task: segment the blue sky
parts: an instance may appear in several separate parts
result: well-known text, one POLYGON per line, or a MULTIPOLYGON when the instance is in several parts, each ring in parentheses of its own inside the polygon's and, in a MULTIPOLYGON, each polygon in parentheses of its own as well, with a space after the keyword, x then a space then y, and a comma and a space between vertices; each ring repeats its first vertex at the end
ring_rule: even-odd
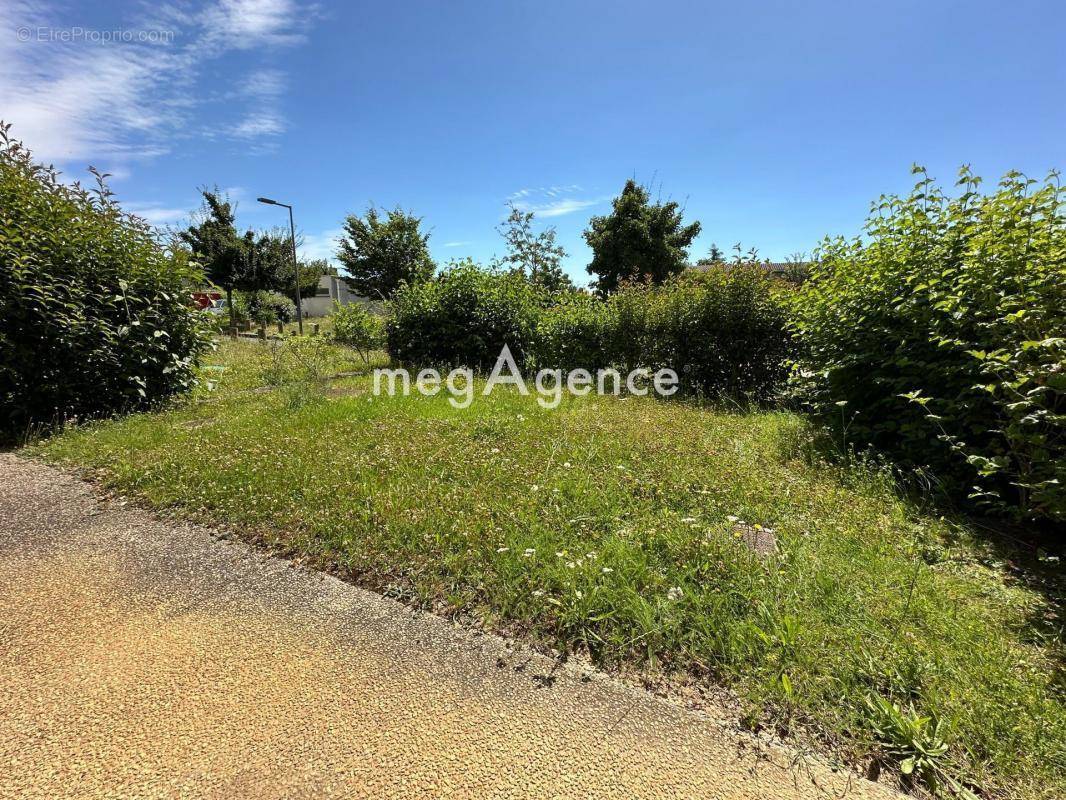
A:
POLYGON ((125 205, 157 223, 180 223, 197 203, 197 186, 218 184, 235 197, 241 226, 266 227, 286 221, 280 210, 256 205, 254 197, 265 194, 294 204, 307 256, 329 256, 343 217, 373 204, 402 206, 425 218, 435 259, 488 259, 502 251, 496 228, 512 199, 558 230, 570 273, 584 283, 589 254, 580 235, 591 215, 605 212, 627 178, 635 176, 704 224, 691 256, 739 242, 774 260, 812 248, 824 234, 858 234, 871 199, 910 188, 910 163, 918 161, 949 184, 963 162, 991 180, 1012 167, 1039 177, 1066 164, 1066 4, 1059 2, 731 2, 418 2, 311 4, 290 0, 139 3, 0 0, 0 114, 39 156, 76 176, 89 164, 114 172, 112 186, 125 205), (124 31, 128 41, 104 41, 112 31, 124 31))

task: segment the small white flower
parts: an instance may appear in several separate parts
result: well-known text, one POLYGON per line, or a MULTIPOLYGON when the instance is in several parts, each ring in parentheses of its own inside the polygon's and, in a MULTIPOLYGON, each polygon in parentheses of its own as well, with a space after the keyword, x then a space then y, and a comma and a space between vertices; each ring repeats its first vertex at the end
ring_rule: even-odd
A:
POLYGON ((539 490, 539 486, 535 484, 534 484, 530 486, 531 490, 531 491, 535 492, 539 490))
POLYGON ((568 561, 566 565, 569 569, 574 569, 576 565, 574 561, 568 561))
POLYGON ((564 462, 562 466, 567 469, 569 469, 572 467, 571 463, 567 461, 568 462, 564 462))
POLYGON ((542 590, 534 590, 532 593, 533 596, 538 598, 544 595, 546 593, 542 590))
POLYGON ((686 517, 681 520, 684 523, 692 523, 696 522, 696 518, 692 517, 686 517))
POLYGON ((535 553, 535 548, 526 548, 523 553, 524 557, 532 557, 535 553))
POLYGON ((736 523, 739 521, 739 517, 733 515, 729 515, 728 514, 727 519, 730 523, 736 523))
POLYGON ((613 569, 609 567, 603 567, 601 571, 604 574, 611 574, 613 571, 613 569))
POLYGON ((498 448, 492 448, 491 453, 494 454, 498 454, 500 453, 500 449, 498 448))
POLYGON ((496 552, 499 553, 504 553, 509 551, 509 547, 504 546, 502 547, 497 548, 496 552))
POLYGON ((561 558, 564 556, 564 552, 562 551, 556 551, 555 555, 557 556, 555 557, 561 558))
POLYGON ((581 590, 577 590, 575 594, 576 594, 576 598, 580 600, 581 599, 583 598, 583 593, 581 590))
POLYGON ((667 597, 669 601, 675 602, 681 599, 683 593, 681 588, 676 586, 670 588, 667 593, 667 597))

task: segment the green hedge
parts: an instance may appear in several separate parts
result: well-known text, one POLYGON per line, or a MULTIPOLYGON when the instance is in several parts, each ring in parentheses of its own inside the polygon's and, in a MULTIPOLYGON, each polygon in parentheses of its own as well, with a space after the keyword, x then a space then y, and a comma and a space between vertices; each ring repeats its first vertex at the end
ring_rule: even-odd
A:
POLYGON ((294 302, 286 296, 278 292, 259 290, 257 291, 240 291, 234 292, 234 306, 235 316, 239 319, 262 324, 268 324, 276 322, 291 323, 296 317, 296 308, 294 302))
POLYGON ((668 366, 679 373, 682 390, 694 394, 761 401, 771 398, 785 377, 785 363, 791 352, 784 304, 773 281, 757 266, 744 264, 701 272, 691 272, 660 287, 629 287, 604 300, 577 292, 549 298, 516 274, 482 270, 466 262, 428 282, 402 288, 392 305, 387 329, 389 353, 399 362, 417 365, 462 365, 484 370, 491 367, 506 342, 519 364, 533 368, 590 369, 613 367, 626 371, 642 366, 654 370, 668 366))
POLYGON ((783 291, 756 265, 736 264, 727 269, 715 268, 702 272, 690 271, 660 287, 629 287, 611 296, 606 302, 581 295, 543 312, 538 324, 534 350, 536 365, 562 369, 614 367, 626 371, 639 367, 674 369, 679 374, 682 391, 692 394, 759 401, 771 399, 782 383, 791 348, 787 327, 786 304, 778 294, 783 291))
POLYGON ((27 150, 8 136, 8 127, 0 124, 0 439, 13 440, 35 425, 50 425, 71 417, 91 417, 145 407, 190 386, 195 358, 208 343, 203 318, 191 309, 189 291, 201 282, 200 272, 180 253, 166 252, 155 240, 147 223, 121 212, 101 182, 96 192, 61 183, 55 172, 35 163, 27 150))
POLYGON ((922 178, 908 198, 886 197, 876 204, 867 225, 868 240, 826 240, 796 305, 796 323, 804 364, 797 378, 801 395, 816 414, 838 427, 850 443, 873 446, 892 455, 899 464, 926 469, 952 493, 1003 510, 1062 521, 1066 516, 1066 222, 1062 209, 1063 191, 1054 178, 1039 185, 1014 172, 1006 176, 992 194, 980 194, 979 180, 963 169, 960 196, 948 197, 920 170, 922 178))
POLYGON ((519 274, 483 270, 473 263, 466 261, 453 264, 450 268, 430 281, 403 285, 394 296, 386 328, 387 345, 390 355, 400 363, 414 365, 463 366, 487 371, 494 364, 504 344, 508 345, 519 364, 524 363, 531 349, 537 319, 542 307, 541 293, 519 274))

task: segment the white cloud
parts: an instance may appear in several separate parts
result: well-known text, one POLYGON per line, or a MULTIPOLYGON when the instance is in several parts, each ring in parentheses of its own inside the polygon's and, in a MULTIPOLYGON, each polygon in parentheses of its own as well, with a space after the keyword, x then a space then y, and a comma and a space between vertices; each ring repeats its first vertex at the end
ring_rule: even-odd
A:
POLYGON ((175 4, 162 4, 108 28, 132 32, 130 40, 57 39, 54 33, 69 34, 81 21, 71 14, 32 0, 6 0, 0 7, 0 28, 9 32, 0 38, 0 114, 13 125, 13 135, 25 141, 39 159, 56 163, 101 160, 113 163, 166 154, 174 139, 200 134, 206 126, 214 136, 227 136, 244 141, 275 137, 286 127, 278 106, 285 91, 285 74, 277 69, 256 69, 222 93, 205 92, 196 84, 210 62, 232 50, 262 50, 302 42, 306 24, 315 14, 313 7, 302 7, 292 0, 213 0, 198 10, 175 4), (29 37, 11 33, 25 28, 29 37))
POLYGON ((537 216, 544 217, 552 217, 561 216, 594 206, 601 202, 601 199, 592 199, 584 200, 573 198, 569 198, 538 205, 531 206, 528 210, 533 211, 537 216))
POLYGON ((537 216, 547 218, 561 216, 594 206, 604 201, 602 197, 589 198, 573 197, 575 193, 582 191, 582 187, 575 184, 533 188, 523 188, 509 195, 506 200, 521 211, 532 212, 537 216))
POLYGON ((136 203, 123 203, 124 210, 139 216, 154 226, 162 226, 179 222, 189 218, 191 213, 190 209, 180 208, 167 208, 155 203, 140 204, 136 203))
POLYGON ((249 74, 242 87, 242 94, 251 97, 267 99, 275 98, 284 93, 287 81, 285 74, 276 69, 258 69, 249 74))
POLYGON ((315 234, 302 233, 302 243, 298 249, 300 258, 309 260, 320 259, 325 259, 331 262, 336 262, 335 258, 338 247, 338 239, 343 236, 344 232, 343 228, 328 229, 315 234))
POLYGON ((234 137, 242 139, 256 139, 266 136, 274 136, 283 132, 285 127, 283 121, 279 115, 267 111, 251 113, 230 131, 234 137))
POLYGON ((302 31, 294 28, 294 20, 302 16, 306 18, 314 15, 314 8, 303 11, 292 0, 222 0, 215 5, 208 6, 200 16, 206 42, 227 49, 248 49, 264 45, 291 45, 304 41, 305 37, 302 31))
POLYGON ((453 248, 467 246, 473 243, 470 241, 452 241, 448 242, 444 242, 442 246, 446 248, 453 248))

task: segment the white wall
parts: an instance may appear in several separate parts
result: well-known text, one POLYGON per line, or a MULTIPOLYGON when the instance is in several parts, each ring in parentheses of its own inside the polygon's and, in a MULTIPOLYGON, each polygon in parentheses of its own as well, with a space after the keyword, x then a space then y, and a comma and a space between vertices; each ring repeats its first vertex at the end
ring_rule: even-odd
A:
POLYGON ((332 313, 335 302, 343 306, 355 302, 366 302, 366 299, 359 296, 350 291, 346 282, 335 276, 326 275, 320 278, 318 291, 315 296, 302 298, 302 307, 305 317, 317 317, 326 316, 332 313))

